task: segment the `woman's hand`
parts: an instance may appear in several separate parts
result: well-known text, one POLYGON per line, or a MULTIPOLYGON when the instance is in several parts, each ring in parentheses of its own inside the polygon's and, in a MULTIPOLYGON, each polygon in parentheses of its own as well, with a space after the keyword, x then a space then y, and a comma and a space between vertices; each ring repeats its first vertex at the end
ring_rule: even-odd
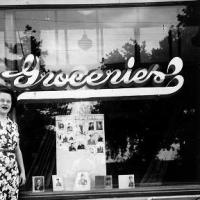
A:
POLYGON ((19 180, 20 186, 24 185, 26 182, 26 177, 24 172, 21 172, 19 178, 19 180))
POLYGON ((19 142, 15 150, 16 159, 17 161, 20 173, 19 178, 19 182, 20 186, 24 185, 26 181, 25 170, 23 160, 22 154, 19 146, 19 142))

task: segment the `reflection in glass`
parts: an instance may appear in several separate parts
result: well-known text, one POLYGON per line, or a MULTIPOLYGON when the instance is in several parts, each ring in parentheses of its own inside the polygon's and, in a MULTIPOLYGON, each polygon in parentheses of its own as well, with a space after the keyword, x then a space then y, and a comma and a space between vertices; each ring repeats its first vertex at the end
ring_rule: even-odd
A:
MULTIPOLYGON (((27 174, 27 190, 31 187, 31 176, 36 174, 45 176, 47 188, 51 186, 51 175, 56 173, 55 134, 55 115, 63 115, 89 113, 99 113, 104 114, 105 118, 107 173, 113 175, 113 186, 118 187, 117 176, 121 174, 134 174, 136 185, 155 184, 166 184, 170 182, 178 183, 191 182, 199 182, 199 166, 198 162, 199 152, 198 135, 199 129, 198 117, 199 109, 198 105, 199 97, 198 93, 199 59, 199 22, 193 21, 193 16, 198 16, 199 9, 176 5, 174 6, 161 6, 83 9, 29 9, 6 10, 0 13, 0 46, 2 50, 0 54, 0 72, 6 69, 15 69, 20 70, 22 61, 30 53, 40 57, 40 68, 43 73, 62 71, 66 74, 78 69, 86 73, 101 66, 102 70, 111 69, 124 69, 124 62, 129 56, 134 56, 136 63, 135 67, 149 67, 153 64, 159 64, 161 70, 165 70, 167 64, 173 56, 180 56, 184 62, 183 76, 185 81, 183 89, 174 96, 163 98, 133 100, 127 99, 123 101, 75 102, 47 102, 20 104, 17 110, 17 114, 21 135, 21 142, 27 174), (88 44, 86 52, 78 44, 85 30, 86 35, 83 42, 88 44), (188 14, 187 9, 193 10, 188 14)), ((60 129, 64 128, 60 125, 60 129)))

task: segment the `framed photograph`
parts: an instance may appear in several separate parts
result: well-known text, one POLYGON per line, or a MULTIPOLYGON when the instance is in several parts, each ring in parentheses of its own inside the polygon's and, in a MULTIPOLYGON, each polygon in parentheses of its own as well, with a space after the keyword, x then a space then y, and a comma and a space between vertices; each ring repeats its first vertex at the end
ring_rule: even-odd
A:
POLYGON ((119 175, 118 177, 119 185, 119 189, 122 189, 135 188, 134 174, 131 174, 127 175, 119 175))
POLYGON ((100 142, 98 142, 96 146, 97 148, 97 153, 104 153, 104 143, 100 142))
POLYGON ((58 124, 58 127, 59 130, 64 130, 64 128, 65 128, 63 123, 62 122, 58 122, 57 126, 58 124))
POLYGON ((110 175, 108 175, 104 177, 105 179, 105 189, 112 189, 113 187, 112 180, 112 176, 110 175))
POLYGON ((53 190, 54 191, 63 191, 64 190, 63 179, 57 175, 52 175, 53 190))
POLYGON ((96 130, 103 130, 103 121, 96 121, 96 130))
POLYGON ((74 131, 73 130, 73 124, 69 122, 67 124, 67 133, 74 131))
POLYGON ((92 121, 90 122, 89 122, 88 126, 88 130, 91 131, 95 130, 94 129, 94 122, 92 121))
POLYGON ((90 180, 89 173, 84 171, 79 172, 77 173, 74 185, 74 190, 77 191, 82 191, 89 190, 91 189, 91 185, 90 181, 91 182, 90 180))
POLYGON ((98 189, 103 189, 105 185, 105 176, 95 176, 95 188, 98 189))
POLYGON ((32 179, 32 191, 35 192, 44 192, 45 185, 44 182, 44 176, 33 176, 32 179))

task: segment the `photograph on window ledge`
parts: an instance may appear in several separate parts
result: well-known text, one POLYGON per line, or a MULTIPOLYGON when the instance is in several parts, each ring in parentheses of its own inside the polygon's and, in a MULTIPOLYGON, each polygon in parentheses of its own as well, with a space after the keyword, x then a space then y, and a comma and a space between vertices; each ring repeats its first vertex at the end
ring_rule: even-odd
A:
POLYGON ((52 175, 52 179, 53 191, 63 191, 64 190, 63 179, 64 178, 57 176, 59 175, 52 175))
POLYGON ((103 189, 105 185, 105 176, 95 176, 95 189, 103 189))
POLYGON ((135 188, 135 184, 134 175, 132 174, 128 175, 118 175, 119 189, 128 189, 135 188))
POLYGON ((81 172, 78 172, 75 178, 74 186, 73 190, 76 191, 87 191, 91 189, 91 182, 90 178, 89 173, 84 171, 79 171, 81 172))
POLYGON ((113 188, 112 177, 111 175, 107 175, 104 177, 105 185, 105 189, 112 189, 113 188))
POLYGON ((44 176, 33 176, 32 179, 32 191, 35 192, 44 192, 45 189, 44 176))

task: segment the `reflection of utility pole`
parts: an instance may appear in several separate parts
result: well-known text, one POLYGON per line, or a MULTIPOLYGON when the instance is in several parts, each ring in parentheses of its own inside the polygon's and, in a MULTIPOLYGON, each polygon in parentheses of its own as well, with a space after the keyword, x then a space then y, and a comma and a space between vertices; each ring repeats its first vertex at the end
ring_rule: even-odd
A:
POLYGON ((59 46, 59 35, 58 30, 59 32, 58 27, 58 13, 55 9, 54 16, 55 14, 55 37, 56 45, 55 43, 56 49, 56 65, 59 66, 59 48, 58 50, 59 46))
POLYGON ((140 61, 140 46, 136 40, 135 41, 135 63, 140 63, 141 59, 140 61))
POLYGON ((168 34, 168 38, 169 52, 169 59, 171 60, 173 55, 172 44, 172 30, 169 30, 168 34))
MULTIPOLYGON (((16 43, 16 39, 15 28, 15 22, 14 13, 13 11, 7 12, 9 11, 5 12, 5 30, 4 39, 5 43, 9 44, 10 46, 10 43, 13 48, 16 43)), ((6 63, 9 68, 10 66, 10 70, 14 70, 16 66, 16 61, 15 63, 16 57, 16 55, 12 53, 12 55, 9 51, 9 49, 5 44, 5 57, 6 59, 11 61, 12 62, 6 63)))
POLYGON ((99 53, 100 55, 99 41, 99 37, 100 27, 98 21, 98 14, 96 10, 96 42, 97 56, 97 62, 99 62, 100 58, 99 53))
POLYGON ((100 35, 101 35, 100 39, 101 43, 100 42, 101 52, 101 57, 104 57, 104 41, 103 32, 103 28, 101 24, 100 27, 100 35))
POLYGON ((141 61, 140 56, 140 45, 139 47, 140 41, 140 31, 139 27, 135 27, 134 30, 135 44, 135 57, 134 55, 135 59, 135 63, 140 63, 140 59, 141 61))
POLYGON ((181 57, 181 47, 182 49, 181 44, 181 32, 179 27, 177 27, 178 41, 178 56, 181 57))
POLYGON ((66 60, 66 64, 69 64, 69 54, 68 41, 68 29, 66 28, 64 29, 65 43, 65 54, 66 60))

